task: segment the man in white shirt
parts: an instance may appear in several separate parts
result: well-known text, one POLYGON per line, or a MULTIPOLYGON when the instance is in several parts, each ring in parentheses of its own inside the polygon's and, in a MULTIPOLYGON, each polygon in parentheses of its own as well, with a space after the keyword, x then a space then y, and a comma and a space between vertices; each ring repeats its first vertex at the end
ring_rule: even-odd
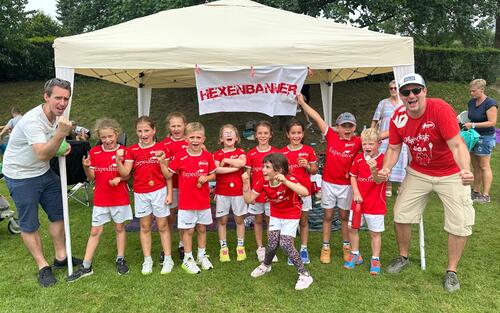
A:
MULTIPOLYGON (((45 102, 29 111, 24 115, 13 130, 3 160, 3 172, 9 190, 18 210, 22 238, 25 245, 32 255, 39 269, 38 280, 41 286, 47 287, 57 283, 52 270, 44 256, 39 231, 38 206, 39 203, 49 218, 49 231, 54 245, 55 253, 54 268, 63 268, 67 266, 60 178, 50 168, 49 162, 55 155, 64 139, 71 130, 71 122, 62 115, 68 105, 71 92, 70 82, 54 78, 45 83, 43 96, 45 102)), ((70 153, 69 145, 65 155, 70 153)), ((73 264, 78 263, 78 259, 73 264)))

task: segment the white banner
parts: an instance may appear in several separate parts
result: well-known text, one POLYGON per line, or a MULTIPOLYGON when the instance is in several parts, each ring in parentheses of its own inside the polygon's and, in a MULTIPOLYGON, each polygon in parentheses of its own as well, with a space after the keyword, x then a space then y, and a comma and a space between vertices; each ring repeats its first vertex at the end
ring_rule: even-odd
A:
POLYGON ((260 112, 270 116, 279 115, 288 115, 295 116, 297 104, 295 98, 300 91, 303 85, 308 72, 307 67, 268 67, 262 68, 227 71, 221 71, 196 69, 195 73, 200 115, 218 112, 260 112))

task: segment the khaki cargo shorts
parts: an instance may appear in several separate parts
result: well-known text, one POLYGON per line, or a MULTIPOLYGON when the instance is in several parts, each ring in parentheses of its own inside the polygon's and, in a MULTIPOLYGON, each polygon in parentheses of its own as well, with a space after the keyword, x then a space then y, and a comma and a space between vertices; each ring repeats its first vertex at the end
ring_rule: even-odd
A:
POLYGON ((436 192, 443 204, 444 210, 444 230, 449 233, 458 236, 468 236, 472 234, 472 226, 474 225, 475 213, 472 203, 470 186, 463 186, 459 174, 441 177, 436 177, 423 174, 407 167, 406 177, 402 183, 400 193, 397 198, 394 209, 394 222, 405 224, 419 223, 421 217, 426 206, 429 196, 432 191, 436 192))

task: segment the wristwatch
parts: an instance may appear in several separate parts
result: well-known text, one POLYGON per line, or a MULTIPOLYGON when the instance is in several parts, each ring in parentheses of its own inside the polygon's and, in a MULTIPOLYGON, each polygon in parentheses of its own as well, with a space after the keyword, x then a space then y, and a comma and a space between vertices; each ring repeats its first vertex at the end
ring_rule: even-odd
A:
POLYGON ((474 122, 472 122, 471 128, 474 129, 476 127, 476 123, 474 122))

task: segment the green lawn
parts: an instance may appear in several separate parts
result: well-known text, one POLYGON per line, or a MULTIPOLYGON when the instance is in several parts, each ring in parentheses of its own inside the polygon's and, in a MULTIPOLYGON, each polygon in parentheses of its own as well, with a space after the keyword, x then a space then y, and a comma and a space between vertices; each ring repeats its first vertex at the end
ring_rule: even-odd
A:
MULTIPOLYGON (((343 312, 350 310, 370 312, 500 312, 500 267, 498 262, 500 225, 496 220, 500 206, 500 182, 495 178, 492 190, 493 203, 476 206, 476 224, 459 268, 462 289, 456 294, 447 294, 441 286, 447 258, 446 233, 442 230, 443 222, 442 206, 436 197, 432 197, 425 212, 427 271, 421 272, 419 261, 418 234, 415 229, 411 253, 412 267, 400 274, 390 275, 384 272, 378 277, 370 277, 367 263, 349 272, 342 268, 339 231, 332 234, 333 260, 329 265, 319 264, 320 233, 311 233, 309 249, 313 260, 308 267, 315 280, 308 290, 297 292, 293 289, 296 277, 294 268, 286 265, 284 254, 279 252, 280 262, 274 265, 271 273, 256 280, 248 275, 257 264, 253 234, 247 231, 247 250, 250 258, 244 262, 218 263, 218 245, 216 232, 210 232, 208 236, 208 249, 216 269, 191 277, 181 270, 175 253, 176 266, 170 275, 161 276, 156 262, 154 274, 146 277, 140 274, 142 255, 137 233, 129 233, 127 259, 131 267, 131 274, 121 277, 116 274, 114 265, 115 247, 113 229, 107 226, 94 260, 94 275, 71 284, 64 282, 65 271, 56 272, 59 283, 53 288, 41 289, 36 282, 36 268, 18 235, 9 235, 6 221, 0 222, 0 294, 3 300, 0 304, 0 312, 115 312, 199 312, 289 312, 293 311, 310 312, 326 311, 343 312)), ((108 116, 118 119, 129 135, 129 142, 135 142, 132 127, 136 112, 134 104, 136 97, 134 89, 91 80, 77 80, 72 115, 82 125, 91 126, 97 117, 108 116)), ((194 90, 154 90, 151 115, 160 121, 173 109, 184 110, 190 120, 199 120, 207 126, 208 138, 207 145, 210 150, 216 149, 216 139, 212 137, 222 123, 230 121, 242 128, 247 119, 261 119, 262 115, 246 113, 214 114, 197 118, 194 90)), ((385 83, 354 82, 334 85, 334 116, 342 111, 350 110, 357 115, 360 125, 369 123, 378 99, 385 97, 385 83)), ((2 103, 0 118, 7 120, 10 105, 18 105, 25 111, 41 100, 41 82, 0 84, 2 103)), ((70 208, 73 254, 82 257, 90 226, 91 210, 70 200, 70 208)), ((441 97, 454 104, 457 110, 463 110, 468 97, 467 84, 447 83, 430 83, 431 96, 441 97)), ((387 217, 381 259, 384 268, 397 252, 390 212, 387 217)), ((43 242, 48 260, 53 258, 45 215, 41 214, 43 242)), ((369 237, 364 231, 361 235, 361 252, 369 258, 369 237)), ((495 174, 500 172, 500 155, 493 154, 492 165, 495 174)), ((155 233, 153 250, 155 262, 160 249, 159 238, 155 233)), ((231 231, 228 236, 234 260, 235 231, 231 231)), ((277 146, 284 143, 284 135, 277 131, 274 142, 277 146)), ((313 103, 319 104, 319 89, 313 89, 313 103)), ((0 194, 8 195, 5 183, 0 181, 0 194)), ((308 142, 320 140, 317 136, 309 136, 308 142)), ((164 137, 164 127, 160 124, 159 135, 164 137)), ((499 93, 489 92, 495 99, 500 99, 499 93)), ((390 211, 393 205, 393 197, 388 204, 390 211)), ((253 143, 244 142, 245 148, 253 143)), ((277 126, 277 118, 272 121, 277 126)))

